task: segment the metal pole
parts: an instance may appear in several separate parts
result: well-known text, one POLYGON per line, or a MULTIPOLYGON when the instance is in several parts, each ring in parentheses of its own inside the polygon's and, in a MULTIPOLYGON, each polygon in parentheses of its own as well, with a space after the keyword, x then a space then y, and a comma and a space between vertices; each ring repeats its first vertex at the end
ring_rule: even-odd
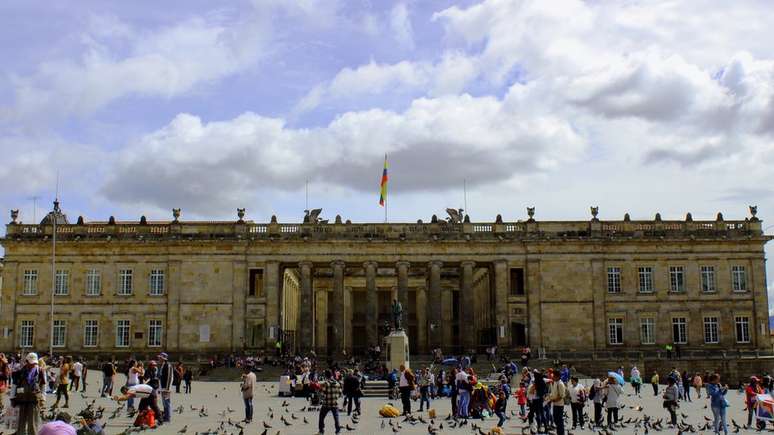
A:
POLYGON ((54 331, 54 300, 56 281, 56 248, 57 226, 56 222, 57 218, 56 211, 56 206, 53 215, 53 233, 52 256, 52 281, 50 305, 50 327, 49 360, 50 362, 53 357, 54 331))

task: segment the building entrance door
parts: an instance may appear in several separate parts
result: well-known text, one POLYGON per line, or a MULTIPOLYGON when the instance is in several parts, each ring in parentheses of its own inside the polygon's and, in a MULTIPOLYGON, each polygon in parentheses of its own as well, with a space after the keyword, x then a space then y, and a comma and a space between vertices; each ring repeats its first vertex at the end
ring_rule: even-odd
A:
POLYGON ((527 346, 526 325, 518 322, 511 323, 511 329, 512 347, 522 347, 527 346))

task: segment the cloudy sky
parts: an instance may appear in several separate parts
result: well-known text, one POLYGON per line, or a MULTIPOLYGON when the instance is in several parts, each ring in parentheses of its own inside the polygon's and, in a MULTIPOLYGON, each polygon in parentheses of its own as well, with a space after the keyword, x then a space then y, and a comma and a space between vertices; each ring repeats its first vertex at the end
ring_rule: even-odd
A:
POLYGON ((626 211, 634 218, 682 218, 688 210, 697 218, 711 218, 720 210, 728 218, 745 218, 749 204, 758 204, 762 220, 773 216, 774 80, 774 10, 768 1, 720 1, 304 0, 78 2, 7 0, 0 3, 0 210, 19 208, 26 223, 33 220, 33 197, 39 196, 37 220, 53 198, 58 170, 63 207, 68 214, 93 219, 169 218, 171 207, 182 207, 184 219, 234 218, 236 207, 247 207, 249 218, 265 222, 274 213, 284 222, 299 221, 305 204, 305 180, 309 180, 309 205, 357 221, 381 221, 384 213, 377 203, 383 155, 389 155, 391 182, 388 201, 390 221, 413 221, 463 204, 463 183, 468 184, 467 207, 473 220, 490 221, 500 212, 507 221, 525 217, 525 206, 536 205, 538 219, 587 219, 589 205, 599 205, 602 219, 620 219, 626 211))

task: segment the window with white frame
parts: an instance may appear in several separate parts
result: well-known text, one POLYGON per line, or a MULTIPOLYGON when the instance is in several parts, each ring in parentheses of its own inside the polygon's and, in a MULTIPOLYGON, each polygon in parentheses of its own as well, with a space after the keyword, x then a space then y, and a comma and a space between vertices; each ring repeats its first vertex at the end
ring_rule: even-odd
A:
POLYGON ((118 295, 131 295, 133 291, 133 273, 132 269, 122 269, 119 273, 119 282, 118 295))
POLYGON ((38 288, 38 270, 25 270, 23 277, 23 295, 36 295, 38 288))
POLYGON ((670 292, 685 292, 685 283, 684 270, 683 266, 672 266, 669 268, 670 284, 670 292))
POLYGON ((98 344, 98 340, 99 328, 97 320, 90 319, 84 322, 84 337, 83 339, 84 347, 96 347, 98 344))
POLYGON ((19 345, 23 348, 31 348, 34 344, 34 320, 22 320, 20 326, 20 340, 19 345))
POLYGON ((621 293, 621 271, 620 267, 608 267, 607 272, 607 283, 608 293, 621 293))
POLYGON ((655 319, 651 317, 645 317, 640 319, 640 328, 641 344, 646 345, 655 344, 655 319))
POLYGON ((687 344, 687 321, 685 317, 676 317, 672 319, 673 333, 673 342, 676 344, 687 344))
POLYGON ((116 324, 116 347, 129 347, 130 343, 130 339, 131 325, 130 320, 118 320, 116 324))
POLYGON ((150 295, 163 295, 165 290, 165 274, 163 270, 152 270, 150 274, 150 281, 149 285, 150 289, 150 295))
POLYGON ((86 296, 99 296, 101 292, 101 275, 99 270, 95 269, 89 269, 86 274, 86 296))
POLYGON ((608 318, 608 332, 609 344, 614 345, 623 344, 623 318, 608 318))
POLYGON ((156 319, 149 320, 148 335, 148 347, 160 347, 162 344, 162 335, 163 331, 162 320, 156 319))
POLYGON ((701 281, 702 291, 706 293, 717 292, 716 287, 715 270, 714 266, 700 266, 701 277, 701 281))
POLYGON ((54 320, 53 324, 52 337, 52 347, 65 347, 66 343, 66 320, 54 320))
POLYGON ((55 295, 61 296, 69 294, 69 272, 66 270, 56 270, 55 287, 55 295))
POLYGON ((736 292, 742 292, 747 291, 746 270, 744 266, 735 265, 737 266, 732 266, 732 290, 736 292))
POLYGON ((704 316, 704 340, 706 344, 717 344, 719 341, 719 334, 718 317, 714 316, 704 316))
POLYGON ((736 316, 735 321, 736 339, 737 343, 750 343, 750 322, 749 317, 745 316, 736 316))
POLYGON ((638 271, 639 273, 639 293, 651 293, 654 291, 653 278, 653 267, 639 267, 638 271))

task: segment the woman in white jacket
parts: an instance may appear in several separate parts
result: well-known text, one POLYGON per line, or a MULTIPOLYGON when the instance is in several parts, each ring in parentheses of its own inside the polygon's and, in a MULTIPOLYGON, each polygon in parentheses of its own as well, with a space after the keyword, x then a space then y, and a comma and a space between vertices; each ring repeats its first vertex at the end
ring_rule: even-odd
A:
POLYGON ((619 398, 623 393, 622 386, 617 383, 616 379, 612 377, 608 377, 603 386, 605 388, 607 400, 606 404, 607 416, 607 424, 609 428, 613 428, 618 421, 619 398))

